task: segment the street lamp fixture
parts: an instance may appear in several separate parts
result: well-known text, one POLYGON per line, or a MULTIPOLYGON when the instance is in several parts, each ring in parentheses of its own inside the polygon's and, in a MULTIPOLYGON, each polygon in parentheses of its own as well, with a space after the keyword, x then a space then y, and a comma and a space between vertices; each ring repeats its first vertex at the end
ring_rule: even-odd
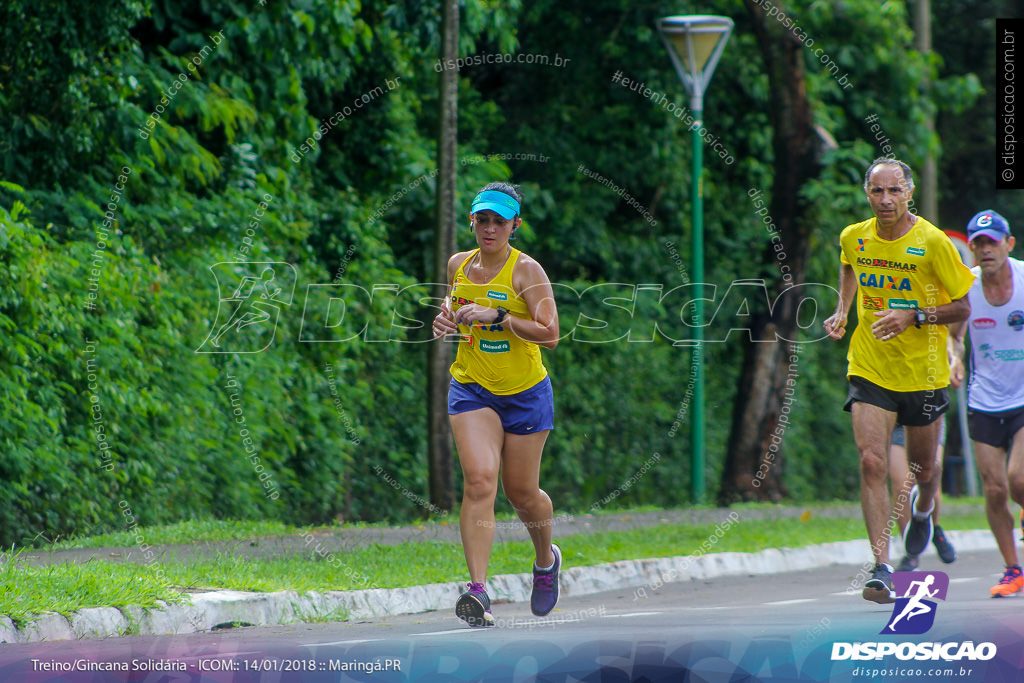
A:
MULTIPOLYGON (((691 180, 692 216, 691 281, 699 285, 704 283, 703 247, 702 118, 704 94, 733 28, 733 21, 728 17, 704 15, 668 16, 659 20, 658 29, 678 74, 689 95, 693 119, 692 130, 693 155, 691 180)), ((694 381, 694 404, 691 434, 691 499, 694 504, 703 503, 705 491, 705 430, 703 297, 698 296, 694 302, 694 337, 687 345, 692 345, 694 381)))
POLYGON ((666 17, 660 19, 658 25, 659 32, 668 49, 671 60, 691 99, 691 108, 695 114, 695 126, 700 124, 700 118, 703 107, 703 96, 734 26, 732 19, 722 16, 700 15, 666 17))

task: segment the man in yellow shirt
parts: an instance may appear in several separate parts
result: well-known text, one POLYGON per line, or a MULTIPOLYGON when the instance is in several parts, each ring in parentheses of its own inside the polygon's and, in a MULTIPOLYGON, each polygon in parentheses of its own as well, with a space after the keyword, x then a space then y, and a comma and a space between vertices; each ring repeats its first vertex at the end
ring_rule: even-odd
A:
POLYGON ((860 458, 862 508, 875 564, 862 592, 864 599, 879 603, 894 602, 889 547, 892 519, 886 482, 889 444, 895 423, 905 426, 908 461, 918 483, 910 493, 911 519, 903 539, 907 554, 920 554, 932 540, 934 499, 939 485, 941 464, 936 457, 940 416, 948 407, 949 367, 946 352, 947 324, 963 321, 971 311, 966 297, 974 278, 948 237, 930 222, 909 212, 914 186, 912 171, 904 162, 880 157, 865 172, 864 190, 875 217, 846 227, 840 237, 839 299, 834 313, 824 322, 825 332, 836 341, 844 337, 849 307, 856 297, 858 321, 848 352, 849 395, 844 408, 852 413, 853 431, 860 458))

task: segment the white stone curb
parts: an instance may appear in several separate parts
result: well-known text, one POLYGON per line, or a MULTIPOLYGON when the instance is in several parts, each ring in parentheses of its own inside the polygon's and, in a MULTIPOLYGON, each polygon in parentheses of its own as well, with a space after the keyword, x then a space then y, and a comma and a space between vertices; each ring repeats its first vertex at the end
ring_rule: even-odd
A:
MULTIPOLYGON (((127 635, 169 635, 199 632, 234 624, 265 626, 316 620, 361 619, 450 609, 465 586, 461 581, 402 588, 300 594, 291 590, 267 594, 232 591, 220 591, 190 596, 190 602, 146 610, 134 606, 121 610, 112 607, 83 609, 68 618, 49 612, 35 617, 24 629, 18 630, 9 618, 0 616, 0 643, 69 640, 127 635)), ((754 553, 729 552, 692 556, 621 561, 589 567, 570 567, 561 573, 560 595, 586 595, 615 589, 644 587, 653 590, 668 582, 708 579, 728 575, 763 575, 840 565, 868 565, 870 550, 867 540, 830 543, 800 548, 769 549, 754 553)), ((528 601, 532 587, 532 575, 525 573, 492 577, 487 585, 494 600, 528 601)), ((958 552, 997 549, 995 540, 988 530, 946 531, 958 552)), ((902 553, 894 544, 891 557, 899 557, 902 553)), ((924 555, 935 555, 931 547, 924 555)))

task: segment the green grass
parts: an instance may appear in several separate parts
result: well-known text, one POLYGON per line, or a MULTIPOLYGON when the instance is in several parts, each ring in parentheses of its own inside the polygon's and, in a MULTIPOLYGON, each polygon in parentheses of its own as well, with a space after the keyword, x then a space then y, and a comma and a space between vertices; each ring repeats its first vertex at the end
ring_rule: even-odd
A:
MULTIPOLYGON (((167 525, 140 527, 138 531, 151 545, 183 545, 191 543, 247 540, 299 534, 309 531, 336 533, 348 528, 388 528, 390 524, 357 522, 325 527, 297 527, 273 521, 215 520, 191 520, 167 525)), ((112 547, 131 547, 135 545, 135 532, 117 532, 98 535, 77 537, 50 543, 41 538, 30 544, 30 548, 59 550, 112 547)), ((636 514, 664 512, 663 509, 653 506, 642 506, 628 509, 602 511, 597 516, 624 516, 636 514)), ((797 505, 780 505, 764 503, 740 503, 729 508, 738 511, 801 507, 797 505)), ((810 504, 814 509, 824 509, 849 507, 856 504, 849 501, 827 501, 810 504)), ((984 498, 964 498, 948 499, 948 504, 969 505, 983 510, 984 498)), ((460 514, 457 508, 447 515, 428 520, 424 524, 457 523, 460 514)), ((516 519, 513 513, 497 515, 498 521, 510 521, 516 519)), ((717 509, 714 505, 706 504, 689 508, 695 510, 717 509)), ((556 517, 561 515, 570 513, 556 513, 556 517)))
POLYGON ((0 613, 9 616, 17 627, 23 627, 31 614, 49 611, 67 616, 80 609, 91 607, 124 607, 133 605, 144 608, 156 607, 158 599, 169 603, 180 602, 185 598, 182 593, 173 589, 150 568, 138 566, 100 562, 77 565, 65 563, 42 567, 26 566, 18 560, 18 553, 2 553, 0 560, 0 613))
MULTIPOLYGON (((162 526, 140 527, 137 532, 145 538, 147 543, 155 545, 176 545, 197 542, 212 542, 302 534, 305 529, 272 521, 206 520, 190 520, 162 526)), ((78 537, 38 546, 55 550, 112 547, 130 547, 135 545, 136 532, 116 532, 112 533, 83 537, 78 537)))
MULTIPOLYGON (((312 551, 298 557, 258 560, 231 555, 182 563, 162 562, 144 566, 97 561, 74 565, 66 563, 41 568, 29 567, 15 555, 0 556, 0 612, 22 623, 30 614, 51 611, 67 614, 83 607, 135 605, 152 608, 158 599, 170 602, 181 599, 181 591, 225 589, 262 592, 286 590, 324 592, 372 587, 391 588, 466 579, 466 570, 460 544, 431 541, 394 545, 374 545, 321 556, 312 551)), ((715 531, 715 525, 664 524, 622 532, 604 532, 557 537, 568 566, 592 565, 619 560, 696 554, 715 531)), ((768 548, 789 547, 865 538, 863 520, 826 518, 810 514, 804 518, 744 521, 739 508, 740 520, 725 531, 717 543, 705 545, 704 552, 754 552, 768 548)), ((175 543, 186 537, 196 540, 227 540, 294 533, 300 530, 283 525, 191 522, 165 527, 146 530, 147 543, 175 543)), ((520 542, 495 544, 488 574, 526 573, 532 561, 532 547, 527 540, 520 542)), ((944 515, 941 523, 947 530, 988 528, 981 509, 976 514, 944 515)), ((111 535, 73 541, 75 547, 102 547, 114 544, 131 545, 131 537, 111 535)), ((620 517, 633 511, 612 513, 620 517)))

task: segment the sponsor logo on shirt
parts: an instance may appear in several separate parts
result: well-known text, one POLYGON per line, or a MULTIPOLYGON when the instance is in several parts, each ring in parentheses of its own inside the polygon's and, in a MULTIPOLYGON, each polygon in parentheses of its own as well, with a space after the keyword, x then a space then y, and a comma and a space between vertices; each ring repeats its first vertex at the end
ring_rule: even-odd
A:
POLYGON ((919 304, 917 300, 895 299, 890 299, 888 303, 890 309, 914 309, 918 308, 919 304))
POLYGON ((912 291, 912 289, 909 278, 895 278, 892 276, 880 273, 861 272, 859 278, 859 282, 861 286, 872 287, 902 291, 912 291))
POLYGON ((883 310, 884 297, 872 297, 868 295, 864 295, 862 304, 864 309, 868 310, 877 311, 883 310))
POLYGON ((480 350, 487 353, 506 353, 510 351, 510 344, 508 340, 490 341, 491 340, 480 339, 479 346, 480 350))
POLYGON ((895 261, 886 259, 863 257, 857 257, 856 261, 857 265, 871 267, 909 272, 917 272, 917 264, 895 261))
POLYGON ((1000 350, 994 351, 992 355, 997 359, 1003 361, 1019 361, 1024 360, 1024 349, 1010 349, 1008 350, 1000 350))
POLYGON ((487 297, 493 300, 506 301, 509 299, 507 293, 491 290, 487 290, 487 297))
POLYGON ((996 327, 997 324, 995 320, 990 318, 979 318, 971 322, 973 327, 979 329, 987 329, 996 327))
POLYGON ((1024 311, 1016 310, 1009 314, 1007 322, 1010 327, 1017 331, 1024 329, 1024 311))
POLYGON ((908 254, 920 256, 924 256, 926 252, 925 248, 912 247, 908 247, 906 251, 908 254))
POLYGON ((856 250, 860 252, 864 252, 867 245, 867 239, 857 238, 858 246, 856 250))

